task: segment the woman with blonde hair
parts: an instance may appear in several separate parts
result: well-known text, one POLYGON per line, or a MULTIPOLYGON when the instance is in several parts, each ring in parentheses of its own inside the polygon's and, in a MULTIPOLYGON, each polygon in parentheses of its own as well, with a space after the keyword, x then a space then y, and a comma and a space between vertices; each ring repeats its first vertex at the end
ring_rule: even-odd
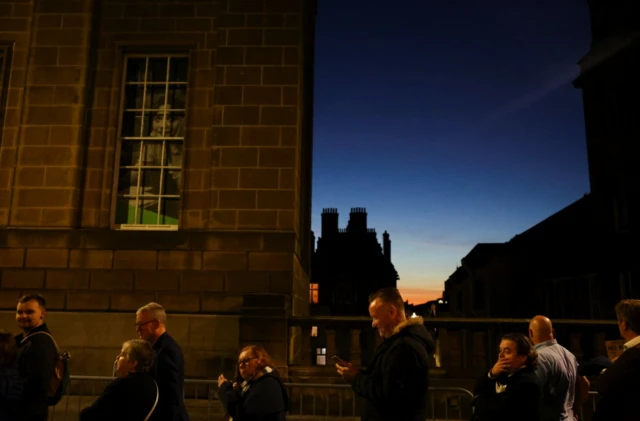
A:
POLYGON ((269 356, 263 348, 258 346, 248 346, 241 351, 238 363, 239 378, 237 383, 232 383, 221 374, 218 379, 219 396, 230 417, 235 421, 286 421, 286 413, 289 408, 289 398, 283 383, 273 365, 269 356))

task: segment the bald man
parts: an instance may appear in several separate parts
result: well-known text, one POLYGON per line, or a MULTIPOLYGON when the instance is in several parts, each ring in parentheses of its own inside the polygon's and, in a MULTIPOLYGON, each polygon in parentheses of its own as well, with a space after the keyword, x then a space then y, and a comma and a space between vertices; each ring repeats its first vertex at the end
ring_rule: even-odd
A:
POLYGON ((534 348, 538 354, 538 364, 535 371, 541 387, 542 397, 540 409, 541 421, 572 421, 578 418, 577 414, 588 397, 589 383, 586 378, 578 375, 578 365, 575 356, 556 341, 552 324, 549 318, 539 315, 530 320, 529 331, 529 336, 534 344, 534 348))

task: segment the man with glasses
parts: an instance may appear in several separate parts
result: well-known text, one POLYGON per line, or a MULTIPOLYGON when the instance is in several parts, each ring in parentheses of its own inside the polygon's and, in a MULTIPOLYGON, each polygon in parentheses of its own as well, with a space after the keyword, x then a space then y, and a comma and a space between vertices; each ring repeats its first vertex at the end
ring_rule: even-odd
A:
POLYGON ((152 302, 138 309, 136 313, 136 330, 140 338, 151 343, 155 354, 155 359, 151 369, 151 373, 158 385, 160 394, 157 407, 149 421, 188 421, 189 419, 184 402, 183 394, 184 384, 184 358, 181 348, 173 338, 167 333, 166 324, 166 312, 162 306, 152 302))

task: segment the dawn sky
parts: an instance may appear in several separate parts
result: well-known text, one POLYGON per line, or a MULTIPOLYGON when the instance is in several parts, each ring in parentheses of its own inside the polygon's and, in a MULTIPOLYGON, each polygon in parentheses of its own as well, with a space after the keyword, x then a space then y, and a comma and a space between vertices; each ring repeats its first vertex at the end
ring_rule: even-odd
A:
POLYGON ((351 207, 367 207, 370 228, 377 228, 379 240, 386 229, 391 235, 393 261, 400 276, 399 287, 406 299, 417 304, 441 295, 444 281, 477 242, 504 242, 581 197, 589 188, 581 92, 570 84, 580 71, 576 63, 588 51, 590 36, 587 0, 406 0, 394 3, 387 0, 320 0, 318 7, 316 44, 313 199, 313 229, 319 237, 321 208, 334 207, 340 211, 340 227, 345 228, 351 207))

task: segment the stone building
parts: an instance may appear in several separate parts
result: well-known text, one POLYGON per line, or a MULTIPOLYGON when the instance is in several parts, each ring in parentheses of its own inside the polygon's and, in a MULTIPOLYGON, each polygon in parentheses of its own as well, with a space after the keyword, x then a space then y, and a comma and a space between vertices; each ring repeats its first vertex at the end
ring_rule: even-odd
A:
POLYGON ((317 314, 329 314, 335 316, 360 316, 368 314, 368 296, 381 288, 397 286, 398 274, 391 260, 391 242, 389 234, 385 231, 382 236, 383 242, 382 247, 378 240, 376 230, 367 226, 367 213, 365 208, 352 208, 346 229, 339 228, 339 215, 336 208, 323 209, 321 217, 321 235, 312 256, 312 268, 310 300, 312 304, 311 312, 317 314))
POLYGON ((289 332, 287 316, 308 314, 309 285, 314 23, 315 0, 0 0, 0 111, 0 269, 0 326, 14 327, 13 313, 19 295, 39 291, 48 300, 48 321, 59 343, 73 355, 74 374, 108 374, 120 343, 135 336, 133 310, 154 300, 167 307, 170 331, 184 347, 187 361, 187 377, 212 376, 231 370, 238 348, 249 343, 264 344, 281 367, 296 358, 295 332, 289 332))

